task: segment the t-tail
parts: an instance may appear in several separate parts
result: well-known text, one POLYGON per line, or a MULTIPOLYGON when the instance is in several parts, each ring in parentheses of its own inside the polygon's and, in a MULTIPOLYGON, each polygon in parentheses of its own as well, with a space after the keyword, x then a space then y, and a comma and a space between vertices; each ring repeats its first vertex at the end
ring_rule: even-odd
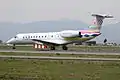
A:
POLYGON ((103 21, 105 18, 113 18, 113 16, 109 15, 96 14, 93 14, 91 15, 95 17, 93 21, 91 26, 89 26, 90 30, 95 30, 100 31, 103 21))

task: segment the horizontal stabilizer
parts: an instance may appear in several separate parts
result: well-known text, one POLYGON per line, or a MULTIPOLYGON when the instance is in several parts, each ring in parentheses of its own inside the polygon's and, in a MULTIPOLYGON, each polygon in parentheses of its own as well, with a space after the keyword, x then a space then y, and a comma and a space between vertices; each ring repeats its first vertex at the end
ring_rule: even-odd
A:
POLYGON ((112 15, 104 14, 92 14, 92 16, 100 17, 107 18, 113 18, 113 16, 112 15))

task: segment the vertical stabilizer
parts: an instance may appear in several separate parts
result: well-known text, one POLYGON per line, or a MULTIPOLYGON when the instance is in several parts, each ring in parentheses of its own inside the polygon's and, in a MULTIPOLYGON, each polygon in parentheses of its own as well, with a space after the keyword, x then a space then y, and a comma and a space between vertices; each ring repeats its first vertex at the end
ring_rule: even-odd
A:
POLYGON ((113 18, 113 16, 109 15, 97 14, 93 14, 91 15, 95 17, 93 21, 92 20, 92 25, 88 27, 92 30, 100 30, 104 19, 107 18, 113 18))

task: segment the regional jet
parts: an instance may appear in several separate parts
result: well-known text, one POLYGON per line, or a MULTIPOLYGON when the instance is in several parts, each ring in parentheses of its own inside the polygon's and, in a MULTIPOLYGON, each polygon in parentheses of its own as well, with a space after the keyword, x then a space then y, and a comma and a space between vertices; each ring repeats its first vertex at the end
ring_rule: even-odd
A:
POLYGON ((97 14, 93 14, 91 15, 95 18, 94 19, 92 23, 93 24, 89 26, 89 29, 85 30, 64 30, 59 32, 55 32, 39 33, 21 33, 16 35, 6 42, 8 44, 13 44, 13 49, 15 49, 15 45, 18 44, 39 44, 48 46, 50 49, 51 50, 55 50, 55 47, 58 46, 62 46, 63 51, 64 50, 67 50, 68 49, 67 45, 70 44, 78 42, 84 42, 92 39, 100 35, 101 34, 100 31, 103 21, 103 19, 108 18, 113 18, 113 16, 109 15, 97 14))

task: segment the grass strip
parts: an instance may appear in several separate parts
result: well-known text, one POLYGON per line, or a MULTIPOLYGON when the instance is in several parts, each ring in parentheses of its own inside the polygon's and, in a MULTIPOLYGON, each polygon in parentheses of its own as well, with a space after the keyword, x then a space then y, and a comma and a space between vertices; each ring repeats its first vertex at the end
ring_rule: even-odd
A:
POLYGON ((27 60, 15 59, 1 59, 0 62, 0 79, 5 80, 38 80, 119 80, 120 78, 120 62, 112 62, 94 61, 95 62, 85 61, 86 62, 82 61, 70 60, 69 61, 63 60, 57 60, 59 61, 53 60, 41 60, 35 59, 31 60, 25 59, 27 60))

